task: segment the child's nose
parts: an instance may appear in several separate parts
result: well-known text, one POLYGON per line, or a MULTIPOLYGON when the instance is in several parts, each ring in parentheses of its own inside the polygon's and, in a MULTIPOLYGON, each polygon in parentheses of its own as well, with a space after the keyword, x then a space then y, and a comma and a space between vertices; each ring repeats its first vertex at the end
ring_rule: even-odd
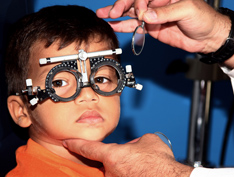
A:
POLYGON ((96 92, 90 87, 84 87, 86 88, 82 88, 80 93, 76 99, 75 100, 76 104, 79 104, 85 102, 98 102, 99 100, 99 98, 96 92))

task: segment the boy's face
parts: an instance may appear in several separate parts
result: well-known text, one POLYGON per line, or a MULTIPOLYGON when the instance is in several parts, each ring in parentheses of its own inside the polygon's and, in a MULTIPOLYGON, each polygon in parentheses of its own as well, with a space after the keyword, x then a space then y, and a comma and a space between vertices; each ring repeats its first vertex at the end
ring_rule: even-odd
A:
MULTIPOLYGON (((30 110, 31 116, 30 137, 36 141, 44 141, 54 143, 60 143, 62 139, 79 138, 88 140, 101 141, 115 129, 118 123, 120 114, 120 94, 115 94, 111 96, 102 96, 93 91, 91 87, 81 88, 81 91, 77 98, 68 102, 54 102, 50 99, 38 104, 33 110, 30 110)), ((78 53, 76 42, 58 51, 58 45, 55 43, 48 48, 44 48, 44 43, 38 41, 31 50, 30 63, 28 78, 32 78, 33 86, 40 86, 43 90, 45 87, 45 80, 48 73, 54 66, 61 63, 42 65, 44 66, 39 66, 39 59, 42 58, 76 54, 78 53)), ((87 52, 100 51, 109 49, 106 43, 100 42, 98 43, 90 43, 88 49, 84 46, 81 45, 79 49, 83 49, 87 52)), ((88 71, 88 76, 90 73, 90 66, 87 59, 86 63, 88 71)), ((110 56, 109 58, 114 58, 110 56)))

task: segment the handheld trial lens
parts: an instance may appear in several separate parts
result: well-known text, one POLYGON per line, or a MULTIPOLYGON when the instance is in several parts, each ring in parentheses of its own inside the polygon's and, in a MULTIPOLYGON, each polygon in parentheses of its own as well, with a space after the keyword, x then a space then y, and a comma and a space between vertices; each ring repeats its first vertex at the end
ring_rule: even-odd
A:
POLYGON ((145 27, 145 23, 146 22, 142 21, 142 24, 136 27, 136 28, 133 34, 132 38, 132 42, 131 44, 133 53, 136 55, 140 55, 144 47, 145 41, 145 30, 144 25, 145 27))

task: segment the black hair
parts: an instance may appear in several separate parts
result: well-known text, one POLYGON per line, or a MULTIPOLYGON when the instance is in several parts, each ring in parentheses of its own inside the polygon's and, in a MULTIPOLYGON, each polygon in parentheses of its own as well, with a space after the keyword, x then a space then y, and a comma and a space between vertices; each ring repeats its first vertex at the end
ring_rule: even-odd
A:
POLYGON ((8 94, 15 94, 25 88, 25 81, 27 78, 29 67, 30 50, 35 42, 41 41, 45 41, 45 49, 55 42, 59 42, 59 50, 76 41, 79 46, 83 42, 87 44, 93 40, 105 41, 110 49, 114 49, 119 47, 117 38, 113 30, 107 22, 97 17, 95 13, 91 10, 81 6, 71 5, 67 6, 53 6, 44 8, 37 12, 27 15, 14 24, 10 33, 10 38, 5 57, 7 82, 8 86, 8 94))

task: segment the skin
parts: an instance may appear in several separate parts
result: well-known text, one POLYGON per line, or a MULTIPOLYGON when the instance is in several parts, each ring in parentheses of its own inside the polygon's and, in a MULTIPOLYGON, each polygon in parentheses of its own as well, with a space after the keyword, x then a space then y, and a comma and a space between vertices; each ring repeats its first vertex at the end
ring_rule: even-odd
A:
MULTIPOLYGON (((145 27, 147 32, 153 37, 169 45, 183 49, 189 52, 195 52, 208 53, 217 51, 225 42, 229 34, 231 27, 231 22, 228 16, 223 15, 217 12, 202 0, 117 0, 114 5, 108 6, 97 10, 97 15, 101 18, 118 18, 124 16, 129 16, 138 19, 131 19, 123 21, 108 22, 116 32, 133 32, 143 19, 146 23, 145 27)), ((146 134, 140 138, 133 141, 134 142, 119 145, 117 144, 105 144, 100 142, 96 142, 77 139, 68 140, 64 141, 64 146, 74 152, 82 155, 90 159, 102 162, 105 168, 105 176, 144 176, 185 177, 189 177, 192 172, 193 168, 182 164, 175 161, 173 154, 167 146, 156 135, 146 134)), ((222 63, 231 69, 234 68, 234 56, 222 63)))
MULTIPOLYGON (((93 91, 91 87, 87 87, 82 89, 78 97, 71 101, 67 102, 54 102, 50 99, 38 104, 34 109, 28 108, 26 113, 28 121, 27 125, 18 123, 23 119, 16 116, 12 113, 13 118, 20 126, 29 127, 30 136, 33 140, 54 153, 65 158, 84 165, 90 165, 90 162, 86 162, 77 155, 72 153, 61 144, 65 139, 77 138, 95 141, 101 141, 115 129, 118 123, 120 114, 120 94, 116 94, 111 96, 102 96, 93 91)), ((32 78, 33 86, 40 86, 43 90, 45 87, 45 79, 48 73, 57 64, 49 64, 41 66, 39 64, 39 59, 42 58, 59 56, 76 54, 78 51, 76 42, 58 51, 58 47, 57 43, 52 44, 49 48, 44 48, 44 42, 38 42, 31 48, 30 65, 30 69, 28 74, 28 78, 32 78)), ((103 42, 97 43, 94 42, 90 43, 88 48, 83 45, 79 46, 79 49, 85 49, 86 52, 100 51, 109 49, 107 45, 103 42)), ((90 74, 90 66, 88 61, 86 61, 89 76, 90 74)), ((11 108, 10 101, 13 99, 9 98, 8 100, 9 108, 11 108)), ((57 79, 63 79, 61 76, 57 79)))
MULTIPOLYGON (((231 26, 231 21, 228 17, 219 13, 212 8, 203 0, 134 0, 117 0, 113 6, 108 6, 97 10, 97 15, 101 18, 118 18, 124 16, 129 16, 133 18, 139 18, 137 19, 131 19, 123 21, 114 21, 109 23, 116 32, 133 32, 136 27, 142 22, 138 20, 144 20, 146 23, 145 27, 148 34, 166 44, 191 52, 209 53, 217 51, 224 43, 229 34, 231 26)), ((224 63, 227 67, 232 68, 234 67, 234 56, 224 63)))
POLYGON ((72 151, 90 159, 99 161, 103 163, 105 170, 105 176, 109 177, 146 176, 154 176, 159 177, 163 176, 168 177, 189 177, 193 168, 179 163, 175 159, 173 153, 169 147, 155 134, 146 134, 141 137, 125 144, 105 144, 101 142, 97 142, 89 141, 78 139, 66 140, 63 145, 68 148, 72 151))

